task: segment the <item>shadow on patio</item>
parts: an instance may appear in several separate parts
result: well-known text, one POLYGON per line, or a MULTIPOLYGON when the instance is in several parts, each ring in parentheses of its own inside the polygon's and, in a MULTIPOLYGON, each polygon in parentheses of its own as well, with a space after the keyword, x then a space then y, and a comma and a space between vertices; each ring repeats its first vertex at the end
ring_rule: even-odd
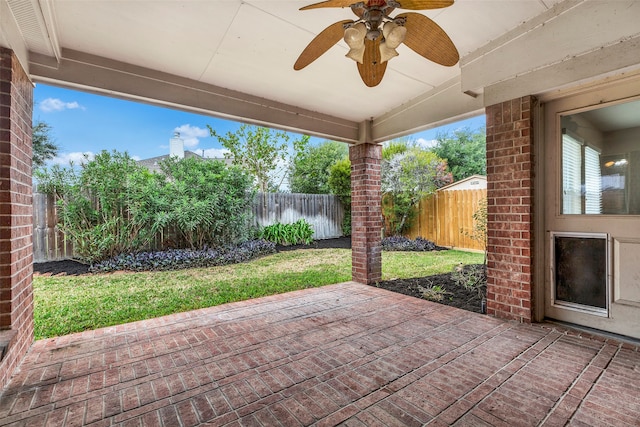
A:
POLYGON ((320 425, 324 426, 419 425, 513 426, 550 425, 640 425, 640 353, 637 346, 574 334, 550 325, 526 325, 508 322, 354 283, 345 283, 237 303, 36 342, 0 399, 0 425, 142 425, 189 426, 198 424, 275 426, 320 425))

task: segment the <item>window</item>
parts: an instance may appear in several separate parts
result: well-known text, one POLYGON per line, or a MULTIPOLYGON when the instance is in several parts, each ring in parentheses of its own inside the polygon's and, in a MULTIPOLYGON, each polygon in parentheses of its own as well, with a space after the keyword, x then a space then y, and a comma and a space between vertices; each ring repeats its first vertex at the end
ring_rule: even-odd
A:
POLYGON ((564 215, 640 215, 640 100, 615 104, 576 113, 561 115, 560 119, 561 137, 561 196, 560 213, 564 215))
POLYGON ((582 143, 572 136, 564 134, 562 147, 563 199, 562 214, 598 214, 602 213, 601 195, 602 187, 600 167, 600 153, 595 149, 582 143))

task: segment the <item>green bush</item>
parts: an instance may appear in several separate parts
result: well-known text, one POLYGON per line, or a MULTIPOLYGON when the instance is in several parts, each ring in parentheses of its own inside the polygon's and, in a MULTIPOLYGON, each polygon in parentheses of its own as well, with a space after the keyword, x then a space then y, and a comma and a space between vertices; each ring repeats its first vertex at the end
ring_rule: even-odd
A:
POLYGON ((88 262, 106 258, 120 253, 134 250, 146 244, 153 236, 148 218, 137 214, 147 204, 149 195, 143 190, 155 177, 125 153, 101 151, 92 161, 87 160, 76 167, 72 165, 68 168, 55 167, 48 171, 42 171, 37 175, 40 190, 56 194, 60 228, 73 243, 75 252, 78 257, 88 262))
POLYGON ((276 223, 262 228, 260 234, 260 238, 281 245, 310 244, 313 240, 314 231, 311 225, 304 219, 300 219, 294 223, 288 224, 276 223))
POLYGON ((250 206, 254 197, 251 178, 238 167, 228 167, 222 162, 171 158, 161 163, 163 174, 151 173, 126 154, 103 151, 92 160, 84 162, 76 167, 62 168, 58 166, 38 172, 39 190, 56 195, 58 201, 60 228, 73 243, 76 256, 90 264, 122 254, 148 249, 152 240, 159 236, 162 244, 169 240, 167 236, 174 235, 171 246, 175 248, 189 247, 193 249, 242 243, 252 237, 250 206))
POLYGON ((342 231, 344 236, 351 236, 351 164, 349 158, 345 158, 335 163, 330 167, 328 183, 331 193, 337 195, 344 209, 344 217, 342 225, 342 231))
POLYGON ((193 158, 178 159, 170 158, 161 163, 162 172, 168 177, 156 201, 158 226, 171 227, 177 230, 190 248, 197 249, 207 246, 217 246, 241 243, 251 238, 253 231, 251 227, 252 213, 251 208, 254 196, 251 177, 237 166, 228 166, 222 161, 204 161, 193 158))

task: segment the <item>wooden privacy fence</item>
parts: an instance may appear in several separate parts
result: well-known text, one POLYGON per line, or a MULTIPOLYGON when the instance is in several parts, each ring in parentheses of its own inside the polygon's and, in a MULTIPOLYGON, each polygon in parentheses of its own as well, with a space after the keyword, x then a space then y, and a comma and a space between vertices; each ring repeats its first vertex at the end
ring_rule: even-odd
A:
POLYGON ((253 211, 257 226, 264 226, 279 223, 292 223, 302 218, 312 225, 314 232, 314 239, 319 240, 333 238, 342 236, 342 224, 344 216, 344 211, 338 197, 334 195, 320 194, 275 193, 258 193, 254 202, 253 211))
POLYGON ((73 247, 71 243, 57 227, 58 218, 55 205, 54 196, 37 192, 33 194, 33 248, 34 262, 40 262, 67 259, 73 257, 73 247))
MULTIPOLYGON (((270 193, 265 194, 259 193, 256 197, 253 208, 256 225, 264 226, 276 223, 292 223, 303 217, 314 228, 314 239, 320 240, 338 237, 342 236, 342 223, 344 216, 344 211, 338 197, 333 195, 270 193)), ((73 247, 71 243, 57 227, 58 219, 53 196, 41 193, 34 193, 33 202, 33 240, 34 262, 41 262, 73 258, 73 247)))
POLYGON ((419 205, 419 213, 406 236, 411 238, 422 237, 442 246, 465 249, 484 250, 484 245, 464 234, 472 234, 474 230, 474 223, 473 214, 478 209, 480 200, 487 197, 486 189, 475 189, 473 190, 442 190, 422 200, 419 205))

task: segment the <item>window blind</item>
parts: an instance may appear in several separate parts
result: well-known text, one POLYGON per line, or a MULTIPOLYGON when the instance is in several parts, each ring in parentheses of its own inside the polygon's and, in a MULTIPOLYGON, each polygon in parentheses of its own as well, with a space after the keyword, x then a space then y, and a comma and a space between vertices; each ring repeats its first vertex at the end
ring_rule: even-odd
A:
POLYGON ((563 187, 562 210, 563 214, 582 214, 581 192, 582 174, 582 145, 572 137, 563 134, 562 155, 562 183, 563 187))
POLYGON ((585 184, 585 214, 598 214, 602 213, 602 201, 601 197, 602 189, 602 184, 600 162, 600 153, 594 149, 586 145, 584 152, 585 184))

